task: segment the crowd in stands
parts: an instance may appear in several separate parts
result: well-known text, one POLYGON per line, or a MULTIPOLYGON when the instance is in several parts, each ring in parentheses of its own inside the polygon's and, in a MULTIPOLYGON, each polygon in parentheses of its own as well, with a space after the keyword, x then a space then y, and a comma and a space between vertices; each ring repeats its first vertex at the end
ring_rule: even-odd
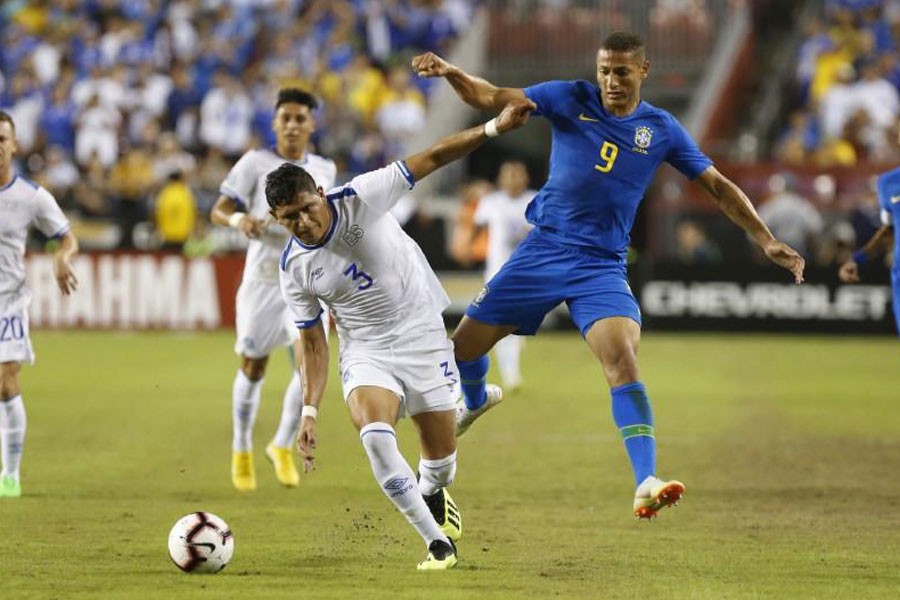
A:
POLYGON ((790 165, 810 164, 825 168, 836 166, 852 166, 861 162, 892 163, 900 161, 897 140, 900 111, 900 0, 828 0, 825 4, 824 19, 816 18, 806 24, 796 66, 797 104, 775 149, 776 158, 790 165))
POLYGON ((337 161, 341 177, 378 167, 403 154, 406 142, 424 127, 430 80, 414 80, 407 65, 412 54, 428 50, 444 53, 470 21, 479 0, 7 0, 0 7, 0 108, 14 116, 20 150, 18 172, 48 187, 71 217, 89 231, 91 223, 118 222, 118 246, 133 247, 136 224, 168 212, 155 206, 158 196, 168 208, 191 206, 203 216, 215 200, 220 183, 235 160, 249 147, 274 144, 270 127, 276 90, 287 85, 311 90, 321 99, 313 150, 337 161))

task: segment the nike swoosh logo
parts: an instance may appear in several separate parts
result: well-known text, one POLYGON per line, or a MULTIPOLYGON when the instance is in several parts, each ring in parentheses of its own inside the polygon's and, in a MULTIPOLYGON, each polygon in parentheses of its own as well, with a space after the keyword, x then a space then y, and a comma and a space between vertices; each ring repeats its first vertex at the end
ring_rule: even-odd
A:
POLYGON ((215 544, 211 543, 203 543, 191 542, 187 544, 188 546, 199 547, 206 547, 211 554, 215 549, 215 544))
POLYGON ((900 196, 892 196, 891 199, 890 198, 892 204, 900 202, 900 196))
POLYGON ((579 114, 578 119, 582 121, 595 122, 600 122, 600 120, 598 119, 593 118, 586 116, 583 112, 579 114))

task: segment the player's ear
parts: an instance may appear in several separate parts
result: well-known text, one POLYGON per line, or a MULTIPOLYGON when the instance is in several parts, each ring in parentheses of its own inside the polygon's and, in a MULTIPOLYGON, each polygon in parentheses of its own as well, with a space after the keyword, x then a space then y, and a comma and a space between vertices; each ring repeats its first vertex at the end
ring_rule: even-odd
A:
POLYGON ((650 60, 644 60, 641 66, 641 79, 645 79, 649 76, 650 66, 650 60))

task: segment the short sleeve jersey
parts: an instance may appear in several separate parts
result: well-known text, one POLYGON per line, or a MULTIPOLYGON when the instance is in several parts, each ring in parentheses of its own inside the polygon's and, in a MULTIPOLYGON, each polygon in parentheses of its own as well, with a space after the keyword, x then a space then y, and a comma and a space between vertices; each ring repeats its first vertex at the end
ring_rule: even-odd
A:
POLYGON ((70 231, 69 223, 53 196, 47 190, 20 176, 15 176, 11 182, 0 190, 0 309, 11 310, 26 305, 30 296, 26 286, 24 257, 27 238, 29 230, 33 226, 49 237, 59 237, 70 231))
POLYGON ((443 330, 442 312, 450 302, 418 245, 405 234, 394 217, 388 212, 396 201, 413 187, 414 181, 404 162, 400 161, 383 168, 357 176, 346 185, 332 190, 326 195, 333 222, 323 241, 312 247, 291 236, 281 258, 281 285, 283 296, 299 328, 311 327, 319 320, 322 309, 320 301, 332 310, 342 347, 379 347, 428 331, 443 330))
POLYGON ((515 198, 501 190, 487 195, 480 199, 474 217, 474 224, 488 228, 488 245, 486 261, 486 279, 492 277, 509 258, 515 249, 531 228, 525 216, 526 208, 537 193, 533 190, 527 190, 515 198))
POLYGON ((876 184, 882 224, 894 227, 894 256, 893 265, 895 270, 900 270, 900 238, 896 230, 896 223, 900 221, 900 167, 879 176, 876 184))
POLYGON ((620 117, 607 113, 601 103, 599 88, 585 80, 546 82, 524 89, 526 96, 538 105, 535 114, 547 118, 552 126, 552 144, 548 179, 528 208, 527 217, 545 235, 564 243, 586 246, 624 262, 637 209, 660 163, 666 161, 692 180, 713 164, 702 152, 686 131, 671 114, 642 101, 631 115, 620 117))
POLYGON ((300 161, 292 161, 281 156, 271 149, 257 149, 246 152, 231 169, 220 187, 220 193, 236 201, 239 210, 255 218, 269 221, 262 236, 249 242, 242 280, 265 281, 278 284, 278 260, 290 234, 271 219, 265 195, 265 179, 268 174, 286 162, 303 167, 313 178, 318 186, 327 190, 334 186, 336 167, 333 161, 308 152, 300 161))

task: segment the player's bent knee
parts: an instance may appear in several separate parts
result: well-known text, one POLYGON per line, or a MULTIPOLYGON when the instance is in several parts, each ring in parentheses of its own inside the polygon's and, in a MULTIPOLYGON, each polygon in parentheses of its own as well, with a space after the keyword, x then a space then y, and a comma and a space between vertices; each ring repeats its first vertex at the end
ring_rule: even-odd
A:
POLYGON ((258 381, 264 377, 267 365, 268 357, 258 358, 252 358, 243 356, 242 359, 241 369, 250 381, 258 381))

